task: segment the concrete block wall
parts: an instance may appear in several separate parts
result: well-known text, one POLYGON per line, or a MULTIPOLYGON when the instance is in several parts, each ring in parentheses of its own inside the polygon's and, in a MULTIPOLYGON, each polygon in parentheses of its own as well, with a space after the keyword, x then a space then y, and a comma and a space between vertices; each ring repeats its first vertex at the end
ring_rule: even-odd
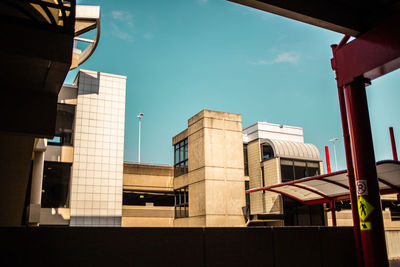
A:
POLYGON ((181 140, 176 137, 188 137, 188 147, 189 151, 188 156, 188 174, 174 178, 174 188, 176 189, 187 185, 189 189, 189 218, 175 219, 175 226, 244 226, 244 217, 242 212, 242 208, 245 204, 244 169, 243 157, 242 126, 241 115, 207 110, 203 110, 188 120, 188 124, 187 135, 180 134, 173 138, 173 142, 177 143, 181 140))
MULTIPOLYGON (((258 138, 248 144, 247 148, 248 154, 248 158, 249 178, 250 176, 249 184, 250 188, 257 188, 262 186, 262 181, 261 164, 260 166, 261 159, 260 142, 258 138)), ((250 194, 250 212, 252 215, 257 214, 261 214, 265 212, 264 204, 265 198, 265 194, 261 191, 257 191, 259 192, 254 192, 250 194)))
MULTIPOLYGON (((268 186, 280 183, 281 182, 280 167, 280 158, 274 158, 263 162, 262 165, 264 168, 264 174, 265 186, 268 186)), ((266 213, 270 213, 279 214, 283 213, 283 207, 282 198, 280 194, 275 193, 266 191, 264 197, 265 195, 265 207, 266 213)))

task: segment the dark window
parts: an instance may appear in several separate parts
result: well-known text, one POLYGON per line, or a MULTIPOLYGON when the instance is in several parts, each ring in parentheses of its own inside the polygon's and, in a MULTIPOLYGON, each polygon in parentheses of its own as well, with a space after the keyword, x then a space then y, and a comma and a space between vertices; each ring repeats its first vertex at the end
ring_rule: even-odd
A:
POLYGON ((51 162, 44 162, 44 169, 42 191, 42 197, 41 206, 44 208, 51 208, 68 207, 68 200, 69 190, 71 163, 51 162))
POLYGON ((319 163, 318 162, 308 161, 294 160, 290 159, 281 159, 281 174, 282 182, 286 182, 291 181, 298 179, 320 175, 319 167, 319 163))
POLYGON ((179 176, 188 172, 188 139, 186 139, 174 145, 174 175, 175 177, 179 176))
POLYGON ((247 144, 245 144, 243 145, 244 161, 244 174, 245 176, 249 176, 248 161, 248 155, 247 148, 247 144))
POLYGON ((174 206, 174 194, 172 193, 160 193, 150 192, 152 193, 147 192, 125 191, 123 193, 123 205, 128 205, 145 206, 151 204, 149 205, 160 206, 174 206))
POLYGON ((274 157, 274 155, 273 150, 271 146, 266 144, 263 144, 262 147, 262 160, 267 160, 274 157))
MULTIPOLYGON (((250 194, 245 194, 246 198, 246 207, 250 208, 248 207, 250 207, 250 194)), ((250 188, 249 181, 245 181, 245 190, 249 190, 250 188)))
POLYGON ((56 123, 55 136, 53 139, 49 139, 48 142, 51 145, 73 145, 73 128, 75 113, 75 106, 68 104, 60 104, 60 102, 57 106, 57 116, 56 123))
POLYGON ((189 198, 188 187, 184 187, 177 190, 175 190, 175 218, 180 218, 189 217, 189 209, 188 211, 189 203, 189 198))
POLYGON ((283 184, 285 182, 286 182, 294 180, 294 174, 293 161, 289 160, 285 160, 281 159, 281 176, 283 184))
POLYGON ((325 219, 323 207, 323 204, 309 205, 303 205, 298 202, 291 199, 287 197, 283 196, 284 216, 284 222, 285 226, 312 226, 325 225, 325 219))
POLYGON ((294 178, 296 179, 300 179, 308 176, 307 173, 307 169, 306 162, 302 161, 294 161, 294 168, 295 174, 294 178))

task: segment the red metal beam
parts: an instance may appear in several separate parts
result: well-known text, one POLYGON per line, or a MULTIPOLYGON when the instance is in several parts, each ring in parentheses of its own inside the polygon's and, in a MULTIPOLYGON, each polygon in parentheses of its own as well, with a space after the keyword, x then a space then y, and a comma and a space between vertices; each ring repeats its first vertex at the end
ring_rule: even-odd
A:
POLYGON ((380 178, 378 178, 378 181, 390 187, 390 188, 400 192, 400 191, 399 187, 396 186, 387 181, 380 178))
POLYGON ((329 154, 329 150, 328 146, 325 146, 326 163, 327 167, 327 173, 330 174, 331 172, 330 159, 329 154))
POLYGON ((335 57, 332 61, 332 67, 337 73, 337 78, 338 86, 341 87, 354 81, 355 77, 363 76, 368 79, 372 80, 399 68, 400 66, 400 37, 398 30, 400 27, 400 16, 395 16, 388 19, 384 22, 373 29, 361 35, 356 39, 337 49, 335 57))
POLYGON ((391 143, 393 158, 393 160, 397 161, 398 159, 396 146, 394 134, 393 129, 393 127, 389 127, 389 128, 391 143))

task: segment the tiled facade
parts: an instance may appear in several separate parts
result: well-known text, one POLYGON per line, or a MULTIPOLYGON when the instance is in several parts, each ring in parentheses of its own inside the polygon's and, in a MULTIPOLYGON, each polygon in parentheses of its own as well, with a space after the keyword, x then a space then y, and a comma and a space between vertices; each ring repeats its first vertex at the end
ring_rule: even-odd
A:
POLYGON ((123 169, 124 131, 126 76, 115 75, 91 71, 81 70, 75 82, 78 86, 78 95, 76 111, 74 135, 74 161, 72 167, 70 204, 71 212, 70 226, 121 226, 123 169))

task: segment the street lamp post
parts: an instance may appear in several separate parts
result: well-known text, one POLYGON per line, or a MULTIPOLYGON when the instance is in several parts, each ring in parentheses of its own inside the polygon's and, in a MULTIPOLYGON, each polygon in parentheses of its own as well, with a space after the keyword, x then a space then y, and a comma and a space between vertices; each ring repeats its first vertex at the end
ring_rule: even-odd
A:
POLYGON ((333 146, 334 154, 335 163, 336 171, 338 171, 337 161, 336 152, 335 145, 335 141, 339 140, 338 138, 334 138, 329 140, 331 143, 332 141, 333 146))
POLYGON ((139 120, 139 134, 138 141, 139 139, 138 144, 138 163, 140 163, 140 153, 141 137, 141 119, 143 115, 144 117, 144 113, 139 113, 137 116, 137 117, 139 120))

